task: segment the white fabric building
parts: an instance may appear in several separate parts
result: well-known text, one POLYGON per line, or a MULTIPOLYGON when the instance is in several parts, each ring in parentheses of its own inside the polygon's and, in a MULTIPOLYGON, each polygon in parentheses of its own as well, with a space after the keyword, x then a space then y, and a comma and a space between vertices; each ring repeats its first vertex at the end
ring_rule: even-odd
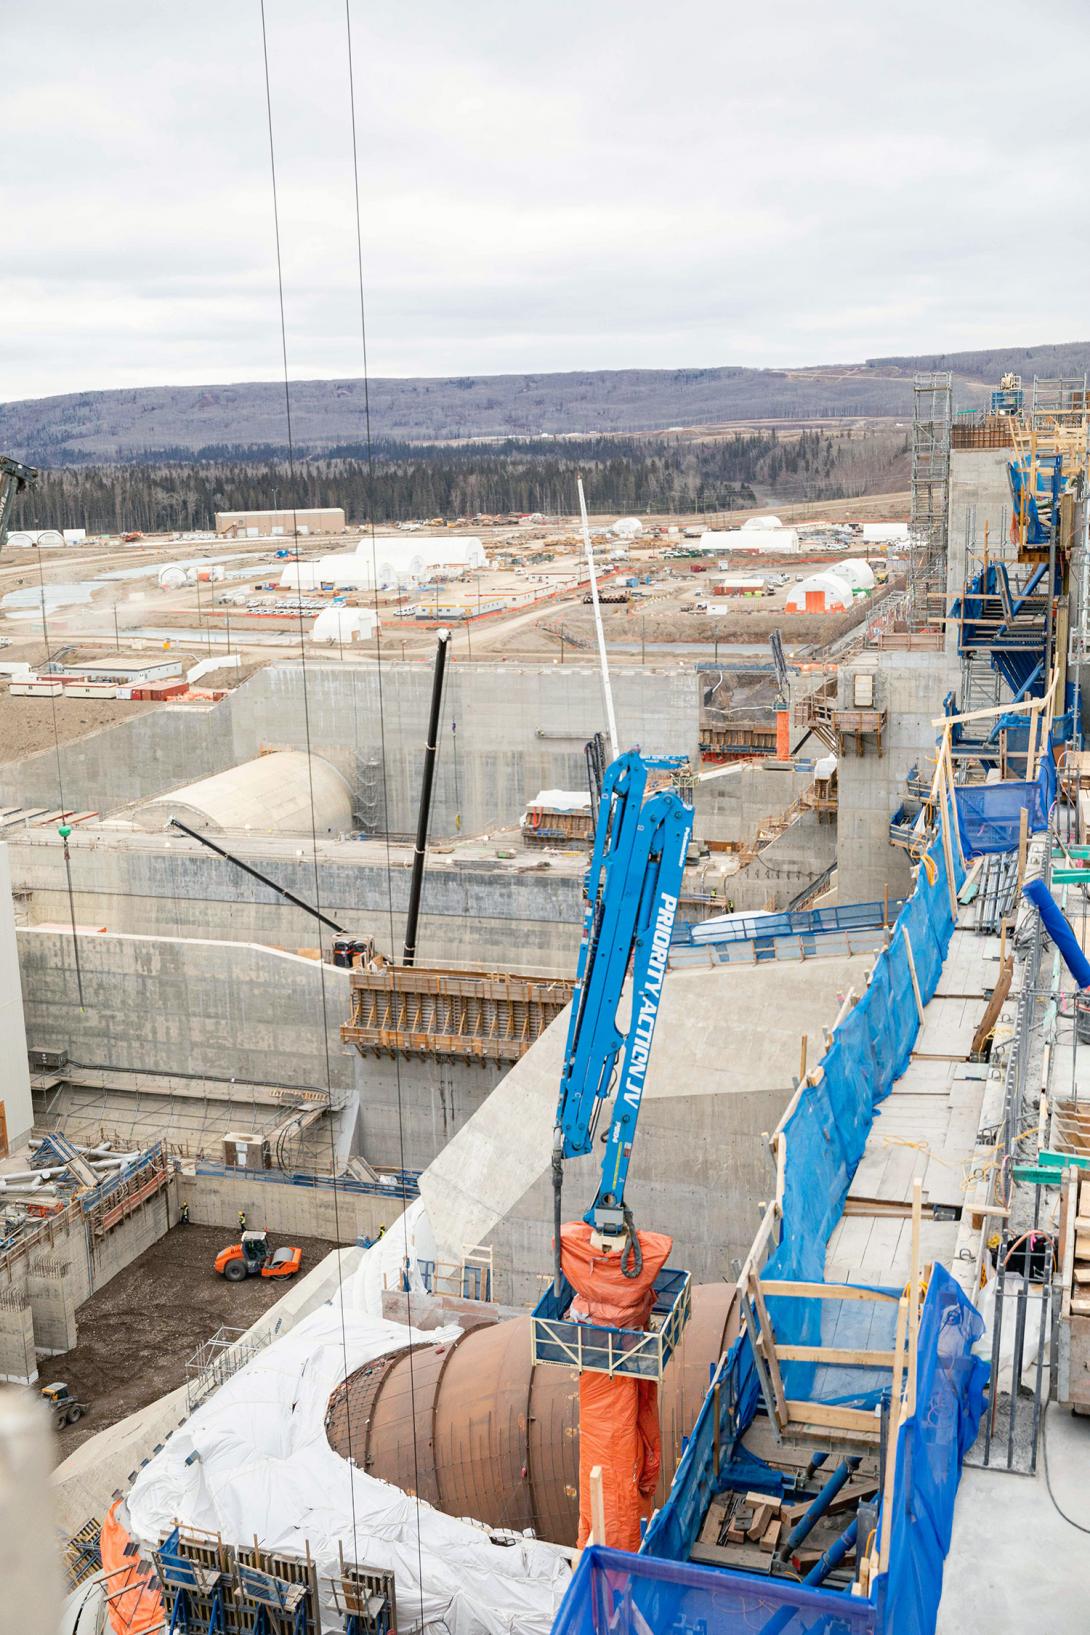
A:
POLYGON ((783 530, 783 525, 780 519, 772 514, 768 516, 749 518, 743 525, 743 530, 783 530))
POLYGON ((867 593, 874 589, 876 582, 874 573, 868 562, 863 559, 847 559, 837 563, 832 570, 836 576, 845 580, 855 592, 867 593))
POLYGON ((474 536, 451 535, 446 537, 415 534, 408 538, 401 536, 376 536, 373 542, 367 535, 360 539, 356 555, 377 567, 379 584, 392 584, 402 579, 426 577, 429 570, 440 568, 448 570, 468 570, 485 566, 485 553, 481 540, 474 536))
POLYGON ((610 531, 615 536, 621 538, 634 538, 643 533, 643 523, 638 517, 624 517, 616 520, 612 525, 610 531))
POLYGON ((896 545, 907 545, 909 538, 909 525, 903 522, 887 522, 883 523, 863 523, 862 538, 865 543, 896 545))
POLYGON ((279 583, 283 589, 313 590, 325 585, 348 589, 367 589, 419 583, 439 568, 448 574, 462 572, 486 565, 484 550, 479 538, 454 536, 449 539, 431 538, 415 534, 407 538, 377 536, 374 542, 364 536, 355 551, 326 556, 314 561, 288 562, 282 571, 279 583))
POLYGON ((321 560, 307 561, 288 562, 283 568, 279 582, 279 588, 302 591, 317 590, 322 582, 320 572, 321 560))
POLYGON ((777 519, 753 519, 741 528, 715 532, 705 532, 700 539, 700 550, 710 552, 753 551, 784 554, 799 553, 800 539, 797 530, 777 525, 777 519))
POLYGON ((789 612, 833 612, 846 610, 852 605, 853 593, 849 584, 832 571, 822 571, 800 581, 789 594, 785 603, 785 610, 789 612))
POLYGON ((311 641, 338 645, 372 639, 379 623, 378 617, 372 609, 341 606, 332 606, 323 609, 318 615, 310 632, 311 641))

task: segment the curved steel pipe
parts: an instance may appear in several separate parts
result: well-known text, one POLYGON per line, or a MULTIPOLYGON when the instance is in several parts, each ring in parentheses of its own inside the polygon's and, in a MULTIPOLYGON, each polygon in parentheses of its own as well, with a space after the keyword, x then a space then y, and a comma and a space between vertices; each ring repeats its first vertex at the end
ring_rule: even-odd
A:
MULTIPOLYGON (((446 1346, 423 1343, 393 1351, 354 1373, 331 1394, 326 1417, 327 1438, 334 1450, 370 1473, 424 1499, 450 1515, 473 1517, 495 1527, 532 1528, 537 1536, 564 1544, 574 1543, 578 1524, 578 1374, 572 1369, 532 1366, 528 1316, 471 1328, 446 1346)), ((663 1446, 663 1474, 657 1501, 661 1501, 708 1388, 709 1371, 737 1332, 733 1285, 715 1284, 694 1287, 692 1317, 661 1387, 660 1406, 663 1446)))

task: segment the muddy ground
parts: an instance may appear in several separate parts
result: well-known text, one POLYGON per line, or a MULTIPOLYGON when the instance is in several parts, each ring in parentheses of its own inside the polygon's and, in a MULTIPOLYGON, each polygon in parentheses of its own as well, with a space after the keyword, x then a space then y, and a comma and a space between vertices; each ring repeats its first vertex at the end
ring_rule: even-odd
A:
MULTIPOLYGON (((215 1254, 234 1238, 228 1230, 194 1225, 174 1228, 84 1304, 77 1313, 78 1341, 72 1352, 40 1361, 40 1381, 65 1380, 76 1397, 90 1405, 85 1418, 59 1433, 57 1461, 66 1457, 86 1439, 185 1382, 187 1360, 222 1324, 245 1329, 282 1296, 296 1280, 251 1278, 242 1284, 230 1284, 212 1271, 215 1254)), ((298 1237, 291 1240, 303 1248, 302 1277, 337 1245, 324 1239, 298 1237)))

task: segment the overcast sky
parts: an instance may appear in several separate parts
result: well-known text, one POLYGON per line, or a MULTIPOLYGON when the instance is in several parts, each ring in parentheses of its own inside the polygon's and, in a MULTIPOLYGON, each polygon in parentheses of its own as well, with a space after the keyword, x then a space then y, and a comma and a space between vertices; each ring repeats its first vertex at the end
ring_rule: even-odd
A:
MULTIPOLYGON (((891 353, 1086 339, 1090 220, 1085 198, 1090 149, 1085 103, 1090 17, 1087 0, 922 0, 890 6, 875 0, 577 0, 352 0, 371 373, 397 375, 851 361, 891 353)), ((281 367, 258 0, 98 0, 0 0, 0 400, 105 387, 275 378, 281 367)), ((290 368, 294 378, 361 374, 344 0, 267 0, 290 368)))

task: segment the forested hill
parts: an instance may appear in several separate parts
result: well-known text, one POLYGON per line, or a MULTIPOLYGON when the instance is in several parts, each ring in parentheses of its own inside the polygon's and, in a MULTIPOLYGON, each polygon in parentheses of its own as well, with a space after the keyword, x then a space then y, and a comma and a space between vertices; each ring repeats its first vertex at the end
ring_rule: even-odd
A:
POLYGON ((71 465, 42 469, 38 483, 16 501, 13 526, 84 526, 92 533, 173 531, 211 528, 216 511, 272 507, 293 502, 300 506, 343 505, 351 522, 536 511, 557 515, 574 509, 577 476, 583 476, 592 512, 677 513, 727 511, 775 499, 837 498, 904 488, 909 461, 905 430, 883 429, 835 437, 816 429, 793 435, 766 431, 713 438, 607 438, 418 444, 376 442, 371 463, 359 447, 343 447, 332 457, 298 457, 291 468, 284 459, 230 458, 71 465))
MULTIPOLYGON (((803 420, 910 415, 915 368, 951 368, 955 374, 955 402, 961 408, 975 407, 1007 368, 1031 378, 1090 369, 1090 342, 926 356, 871 359, 859 364, 778 370, 727 367, 418 379, 375 379, 371 384, 372 428, 383 438, 412 440, 624 434, 761 419, 803 420)), ((272 382, 102 391, 0 404, 0 451, 46 466, 148 458, 273 457, 285 441, 283 386, 272 382)), ((324 454, 338 445, 359 444, 364 435, 364 392, 361 380, 325 380, 292 383, 294 439, 301 453, 324 454)))

